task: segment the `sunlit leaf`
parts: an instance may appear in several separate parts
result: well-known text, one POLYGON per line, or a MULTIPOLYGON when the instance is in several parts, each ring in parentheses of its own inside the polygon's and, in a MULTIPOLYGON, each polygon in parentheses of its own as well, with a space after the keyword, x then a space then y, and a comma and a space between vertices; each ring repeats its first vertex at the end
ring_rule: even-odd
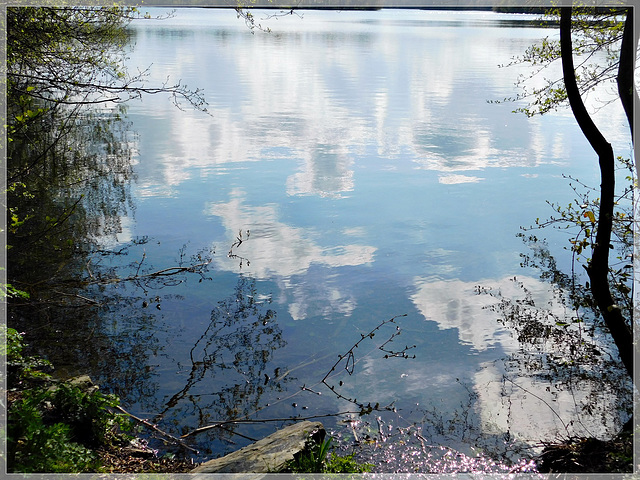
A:
POLYGON ((583 215, 584 217, 588 217, 591 222, 594 223, 596 222, 595 216, 593 212, 591 211, 585 211, 583 215))

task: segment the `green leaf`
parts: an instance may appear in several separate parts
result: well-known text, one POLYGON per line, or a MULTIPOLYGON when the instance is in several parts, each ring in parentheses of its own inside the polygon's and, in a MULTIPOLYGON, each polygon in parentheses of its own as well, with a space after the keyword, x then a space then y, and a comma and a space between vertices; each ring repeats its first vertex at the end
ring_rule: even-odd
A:
POLYGON ((591 222, 595 224, 596 221, 594 213, 591 211, 585 211, 583 215, 584 217, 588 217, 591 222))

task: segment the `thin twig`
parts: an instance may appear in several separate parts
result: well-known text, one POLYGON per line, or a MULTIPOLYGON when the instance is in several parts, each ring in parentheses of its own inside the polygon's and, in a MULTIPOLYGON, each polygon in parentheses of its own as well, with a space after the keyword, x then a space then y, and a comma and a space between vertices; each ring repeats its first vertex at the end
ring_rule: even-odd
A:
POLYGON ((57 290, 52 291, 60 295, 70 297, 74 297, 95 305, 101 305, 101 303, 95 300, 78 294, 62 292, 57 290))
MULTIPOLYGON (((370 403, 366 406, 362 403, 357 402, 357 399, 348 398, 337 391, 335 385, 330 385, 327 381, 330 375, 335 372, 339 365, 346 359, 346 363, 343 367, 348 374, 352 376, 356 363, 360 362, 355 360, 354 350, 366 339, 373 339, 377 331, 381 329, 386 323, 395 323, 396 318, 408 316, 406 314, 402 314, 383 321, 367 334, 360 334, 361 338, 350 348, 348 352, 343 355, 338 355, 338 359, 320 382, 326 386, 339 398, 352 403, 361 408, 361 412, 370 413, 374 410, 380 410, 379 403, 372 407, 370 403)), ((389 358, 389 356, 401 356, 405 358, 409 358, 405 352, 412 347, 407 347, 399 352, 385 350, 383 347, 399 334, 396 332, 377 349, 387 352, 384 358, 389 358)), ((391 405, 381 408, 384 410, 391 410, 391 405)))
POLYGON ((132 418, 138 422, 153 430, 170 439, 176 443, 189 450, 195 453, 200 453, 195 449, 186 444, 180 439, 159 429, 159 428, 145 420, 138 417, 128 412, 119 405, 115 407, 116 409, 132 418))
POLYGON ((301 421, 315 419, 319 418, 334 417, 342 415, 354 414, 358 414, 361 412, 349 411, 345 411, 331 414, 314 415, 303 417, 272 418, 266 419, 241 419, 221 421, 216 423, 198 428, 181 436, 181 438, 185 438, 197 434, 216 428, 223 428, 223 426, 231 424, 240 424, 263 423, 275 422, 296 421, 301 421))
POLYGON ((253 438, 235 431, 229 428, 223 426, 219 426, 219 428, 228 432, 232 434, 237 435, 241 437, 249 440, 253 442, 255 442, 258 440, 253 438))
MULTIPOLYGON (((212 263, 209 261, 198 264, 192 265, 188 267, 170 267, 150 273, 121 278, 109 278, 107 283, 121 283, 121 282, 137 280, 147 278, 154 278, 174 275, 185 272, 193 273, 197 273, 197 269, 200 267, 204 267, 212 263)), ((89 283, 105 283, 103 280, 89 283)))
POLYGON ((564 428, 567 433, 569 432, 567 424, 563 420, 557 412, 549 403, 539 396, 527 389, 516 383, 505 375, 503 378, 508 381, 513 385, 521 389, 525 392, 533 396, 544 403, 559 420, 562 424, 564 428))

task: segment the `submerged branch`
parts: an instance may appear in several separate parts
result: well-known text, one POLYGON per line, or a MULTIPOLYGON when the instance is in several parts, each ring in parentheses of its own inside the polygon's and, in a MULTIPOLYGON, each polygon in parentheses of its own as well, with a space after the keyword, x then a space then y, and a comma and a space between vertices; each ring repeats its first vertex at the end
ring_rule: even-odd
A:
POLYGON ((545 400, 530 390, 516 383, 505 375, 504 374, 503 379, 510 382, 513 386, 517 387, 522 390, 526 393, 531 395, 537 399, 545 404, 555 416, 556 416, 563 426, 566 432, 569 433, 568 425, 566 424, 556 410, 545 400))
POLYGON ((115 277, 104 280, 96 280, 88 283, 91 285, 101 285, 115 283, 120 283, 130 281, 136 281, 144 279, 151 279, 176 275, 182 273, 197 273, 202 275, 206 267, 210 264, 212 260, 208 260, 208 261, 188 266, 178 266, 165 268, 154 272, 141 274, 137 272, 133 275, 122 278, 115 277))
MULTIPOLYGON (((378 330, 388 323, 395 323, 396 318, 408 316, 406 314, 402 314, 383 321, 367 334, 361 334, 361 339, 356 342, 344 355, 338 355, 338 361, 334 364, 320 382, 326 386, 339 398, 354 404, 360 408, 360 416, 369 413, 375 410, 393 410, 392 404, 382 408, 377 402, 374 407, 370 403, 365 406, 363 403, 359 403, 355 398, 348 398, 337 391, 335 385, 330 385, 327 381, 330 375, 335 372, 339 365, 345 360, 344 370, 350 375, 352 375, 355 367, 356 362, 354 351, 365 339, 372 339, 378 330)), ((400 334, 400 330, 398 326, 389 339, 377 348, 385 353, 384 358, 395 357, 408 358, 415 358, 415 355, 411 357, 407 355, 406 351, 416 347, 414 345, 410 347, 406 346, 402 349, 398 351, 387 350, 385 347, 397 336, 400 334)), ((342 386, 344 382, 340 381, 338 385, 342 386)))
MULTIPOLYGON (((216 428, 222 428, 227 425, 238 424, 256 424, 273 422, 298 421, 302 421, 321 418, 334 417, 345 415, 361 414, 360 412, 354 411, 345 411, 341 412, 328 414, 313 415, 302 417, 301 416, 281 418, 255 419, 236 419, 216 422, 212 424, 198 428, 181 436, 180 438, 185 438, 191 436, 216 428)), ((235 431, 231 433, 237 434, 235 431)))
POLYGON ((139 423, 151 429, 183 447, 195 453, 199 453, 198 450, 191 447, 178 438, 172 435, 161 430, 156 426, 143 419, 136 416, 124 410, 121 406, 117 405, 114 408, 128 416, 132 418, 139 423))

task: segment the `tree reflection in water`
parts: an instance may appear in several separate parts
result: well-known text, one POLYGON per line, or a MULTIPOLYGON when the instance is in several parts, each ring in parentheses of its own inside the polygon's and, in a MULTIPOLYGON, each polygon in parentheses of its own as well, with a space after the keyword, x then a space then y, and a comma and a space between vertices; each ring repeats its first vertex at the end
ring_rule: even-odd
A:
MULTIPOLYGON (((240 275, 234 293, 218 303, 211 313, 210 322, 189 352, 191 368, 183 388, 172 396, 166 403, 164 410, 157 415, 153 422, 169 417, 182 424, 182 434, 194 427, 198 427, 222 420, 244 419, 261 409, 261 397, 267 391, 283 392, 285 379, 277 379, 274 372, 278 369, 270 366, 274 351, 285 346, 281 329, 276 322, 276 312, 269 307, 271 300, 260 301, 255 279, 240 275)), ((209 439, 230 439, 237 430, 237 425, 228 424, 223 427, 209 430, 209 439)))
MULTIPOLYGON (((234 419, 257 411, 264 391, 280 391, 284 380, 276 380, 275 369, 268 370, 275 350, 285 345, 274 311, 258 298, 255 280, 240 275, 233 295, 217 304, 211 313, 209 324, 190 350, 191 369, 179 391, 163 399, 164 378, 155 371, 159 364, 173 365, 179 352, 167 351, 177 326, 161 315, 160 303, 179 303, 179 289, 160 293, 160 289, 181 286, 191 274, 204 281, 212 252, 203 249, 188 260, 182 249, 177 264, 154 268, 154 261, 144 253, 127 266, 125 259, 148 240, 145 236, 123 245, 136 209, 130 188, 136 177, 132 164, 138 147, 137 135, 123 119, 127 109, 123 106, 108 107, 58 104, 39 100, 27 100, 15 94, 8 102, 10 141, 7 145, 6 197, 10 223, 7 229, 8 258, 6 282, 26 294, 10 299, 7 324, 25 333, 33 352, 52 360, 60 377, 87 374, 106 391, 119 395, 124 406, 135 405, 136 411, 159 413, 156 418, 179 429, 200 426, 209 419, 234 419)), ((232 435, 217 428, 209 434, 232 435)))

